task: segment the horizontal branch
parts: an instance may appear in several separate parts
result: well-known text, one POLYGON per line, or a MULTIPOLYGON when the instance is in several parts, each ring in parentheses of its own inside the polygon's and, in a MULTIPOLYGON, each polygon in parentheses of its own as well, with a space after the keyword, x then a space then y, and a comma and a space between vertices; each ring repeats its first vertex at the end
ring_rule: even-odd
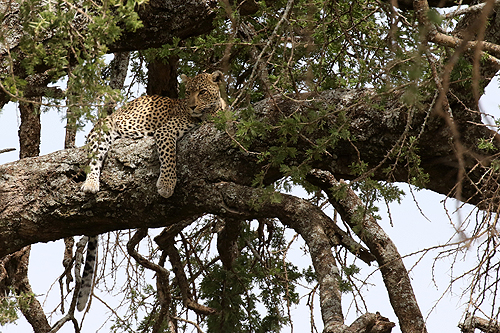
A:
MULTIPOLYGON (((120 38, 107 46, 109 53, 125 51, 135 51, 159 47, 171 43, 176 38, 182 39, 207 33, 213 29, 213 23, 219 7, 218 0, 196 0, 188 2, 181 0, 168 0, 166 1, 148 1, 136 8, 137 13, 143 24, 141 28, 134 30, 123 29, 120 38)), ((14 73, 17 78, 25 79, 28 83, 27 90, 23 97, 39 96, 46 93, 51 97, 61 97, 65 94, 57 88, 46 88, 47 84, 53 81, 54 77, 47 75, 48 67, 42 64, 35 67, 36 73, 26 73, 22 61, 25 55, 19 48, 19 44, 25 34, 24 24, 21 13, 20 2, 10 0, 0 2, 0 12, 2 16, 2 24, 3 30, 8 31, 0 44, 0 58, 2 62, 0 69, 0 78, 14 73)), ((79 19, 72 28, 77 30, 82 36, 86 36, 88 21, 79 19)), ((13 97, 7 89, 0 89, 0 109, 13 97)), ((44 33, 43 43, 51 39, 55 33, 49 30, 44 33)), ((72 54, 76 50, 68 50, 68 54, 72 54)), ((70 63, 75 59, 69 58, 70 63)), ((14 96, 17 100, 21 96, 14 96)))
MULTIPOLYGON (((395 2, 388 0, 383 0, 383 2, 386 2, 392 5, 395 3, 399 9, 404 10, 402 11, 412 10, 414 9, 414 5, 413 0, 398 0, 395 2)), ((457 5, 457 2, 454 0, 429 0, 429 5, 432 7, 444 8, 445 7, 452 7, 457 5)), ((472 0, 464 0, 460 2, 460 3, 464 5, 471 4, 475 2, 472 0)))
MULTIPOLYGON (((486 2, 485 2, 474 5, 465 7, 460 7, 453 11, 444 14, 442 18, 449 19, 458 16, 466 14, 474 13, 479 12, 485 8, 486 2)), ((500 3, 500 1, 499 0, 494 0, 495 5, 500 3)))
POLYGON ((460 47, 466 52, 470 52, 479 49, 482 51, 482 56, 497 66, 497 69, 500 69, 500 45, 484 41, 465 41, 459 38, 435 31, 434 33, 429 36, 429 41, 430 41, 443 46, 447 46, 456 49, 460 47), (488 54, 489 52, 496 57, 494 57, 488 54))
MULTIPOLYGON (((101 178, 102 191, 94 195, 81 193, 80 187, 85 178, 83 168, 88 162, 85 151, 80 148, 64 150, 36 158, 28 158, 0 166, 0 256, 13 252, 28 244, 51 241, 78 234, 98 234, 113 230, 166 226, 207 212, 208 207, 222 206, 224 202, 211 186, 221 182, 230 182, 249 187, 262 168, 255 156, 239 149, 225 132, 218 131, 213 124, 205 123, 195 131, 185 136, 178 144, 178 183, 173 196, 167 200, 159 197, 155 186, 159 171, 159 162, 153 140, 120 140, 113 147, 107 157, 101 178)), ((352 164, 362 161, 372 168, 374 178, 386 180, 387 176, 383 169, 390 165, 393 169, 393 180, 406 182, 409 178, 406 163, 392 164, 390 159, 381 164, 406 127, 405 109, 397 94, 381 109, 377 106, 376 97, 370 90, 331 90, 317 95, 307 94, 308 102, 276 97, 254 104, 254 111, 261 121, 272 125, 282 116, 311 112, 319 107, 330 108, 334 106, 335 110, 323 127, 305 135, 294 144, 298 153, 284 162, 299 165, 307 157, 302 153, 310 149, 314 138, 330 135, 329 131, 337 126, 335 113, 344 110, 349 118, 351 140, 342 140, 323 154, 322 159, 309 161, 314 167, 328 171, 339 179, 353 179, 352 164)), ((453 195, 458 167, 451 142, 452 138, 443 121, 431 117, 419 139, 421 166, 429 175, 428 188, 439 193, 453 195)), ((490 198, 487 193, 478 193, 474 183, 484 178, 481 169, 476 167, 470 175, 470 183, 463 183, 462 196, 474 204, 490 198)), ((492 132, 484 127, 466 123, 467 137, 475 144, 482 138, 489 139, 492 132)), ((280 133, 270 132, 267 141, 257 141, 250 147, 252 151, 266 151, 272 146, 281 146, 280 133)), ((426 116, 416 114, 408 135, 419 135, 421 121, 426 116)), ((284 176, 277 168, 268 168, 265 181, 269 183, 284 176)), ((466 166, 472 169, 478 161, 473 160, 466 166)), ((490 157, 483 155, 484 161, 490 157)))
POLYGON ((479 317, 468 314, 467 315, 463 323, 461 323, 458 325, 462 333, 474 333, 475 330, 478 329, 485 333, 500 333, 500 325, 498 321, 493 320, 489 320, 479 317))

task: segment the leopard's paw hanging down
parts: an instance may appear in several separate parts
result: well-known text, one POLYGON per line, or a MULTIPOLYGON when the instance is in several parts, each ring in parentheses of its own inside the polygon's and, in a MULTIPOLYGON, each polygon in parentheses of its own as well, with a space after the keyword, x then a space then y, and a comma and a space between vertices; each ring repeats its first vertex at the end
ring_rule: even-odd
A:
POLYGON ((167 198, 168 198, 173 195, 174 189, 173 187, 169 187, 162 185, 160 179, 158 179, 157 184, 157 188, 158 192, 162 197, 167 198))
POLYGON ((86 193, 97 193, 99 190, 99 179, 96 177, 87 176, 87 178, 84 183, 81 187, 81 191, 85 192, 86 193))
POLYGON ((176 181, 176 141, 208 115, 213 115, 227 105, 221 97, 219 85, 223 78, 223 74, 218 70, 211 74, 203 73, 191 78, 181 74, 182 79, 186 86, 186 99, 173 99, 161 96, 144 96, 137 98, 107 117, 97 126, 92 130, 87 139, 91 160, 90 171, 85 182, 80 189, 85 193, 95 193, 99 191, 99 180, 104 158, 111 145, 117 138, 130 138, 137 139, 153 135, 157 146, 161 165, 159 178, 157 183, 158 193, 165 198, 170 197, 173 193, 176 181))

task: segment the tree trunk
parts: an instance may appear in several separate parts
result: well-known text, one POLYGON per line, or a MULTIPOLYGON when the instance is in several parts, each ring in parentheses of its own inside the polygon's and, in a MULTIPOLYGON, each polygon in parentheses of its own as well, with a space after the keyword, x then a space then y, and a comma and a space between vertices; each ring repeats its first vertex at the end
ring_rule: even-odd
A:
POLYGON ((158 95, 173 98, 178 98, 177 81, 177 67, 179 58, 176 56, 172 56, 166 59, 162 59, 156 58, 148 64, 148 74, 147 95, 158 95))
MULTIPOLYGON (((28 269, 31 246, 29 245, 14 253, 3 257, 0 261, 0 294, 9 293, 9 287, 12 287, 17 296, 28 299, 27 306, 20 306, 21 311, 27 320, 32 326, 35 333, 42 333, 49 332, 51 328, 44 313, 42 306, 34 296, 28 277, 28 269)), ((19 131, 20 153, 20 159, 38 156, 40 151, 40 133, 41 129, 40 116, 40 107, 41 97, 34 99, 34 103, 20 102, 19 105, 21 117, 21 122, 19 131)))

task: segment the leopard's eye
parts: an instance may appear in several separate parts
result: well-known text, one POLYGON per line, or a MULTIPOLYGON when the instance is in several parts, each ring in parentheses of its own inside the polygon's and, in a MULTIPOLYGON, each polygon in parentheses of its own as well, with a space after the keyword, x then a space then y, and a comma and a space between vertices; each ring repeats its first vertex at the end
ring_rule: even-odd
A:
POLYGON ((208 93, 209 92, 205 89, 202 89, 199 93, 199 95, 204 95, 208 93))

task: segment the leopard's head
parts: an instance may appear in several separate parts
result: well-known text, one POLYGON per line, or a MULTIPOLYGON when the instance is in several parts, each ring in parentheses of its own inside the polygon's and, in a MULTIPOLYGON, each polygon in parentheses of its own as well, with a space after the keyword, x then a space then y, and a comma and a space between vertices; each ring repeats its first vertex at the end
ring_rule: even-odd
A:
POLYGON ((192 117, 201 117, 207 114, 213 115, 218 111, 225 108, 226 105, 220 94, 219 83, 223 80, 223 75, 221 71, 216 71, 211 74, 207 73, 198 74, 196 77, 190 78, 183 74, 181 76, 182 81, 186 84, 186 104, 190 112, 192 117))

